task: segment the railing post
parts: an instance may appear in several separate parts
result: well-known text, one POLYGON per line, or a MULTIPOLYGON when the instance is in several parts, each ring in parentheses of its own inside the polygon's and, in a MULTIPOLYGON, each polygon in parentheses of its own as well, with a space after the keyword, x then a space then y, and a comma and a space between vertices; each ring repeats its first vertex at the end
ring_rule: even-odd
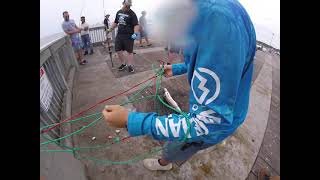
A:
POLYGON ((71 41, 69 37, 67 35, 65 38, 67 50, 66 52, 68 52, 68 56, 66 57, 70 57, 70 61, 72 65, 76 68, 77 71, 79 67, 79 66, 78 62, 75 56, 74 51, 72 47, 71 41))
MULTIPOLYGON (((58 56, 57 51, 55 52, 54 53, 51 47, 49 49, 52 55, 53 59, 57 65, 57 70, 58 68, 59 73, 62 78, 63 83, 67 90, 69 90, 69 88, 64 75, 61 69, 61 66, 58 64, 61 64, 59 55, 58 56)), ((67 72, 69 70, 66 70, 66 74, 67 72)))

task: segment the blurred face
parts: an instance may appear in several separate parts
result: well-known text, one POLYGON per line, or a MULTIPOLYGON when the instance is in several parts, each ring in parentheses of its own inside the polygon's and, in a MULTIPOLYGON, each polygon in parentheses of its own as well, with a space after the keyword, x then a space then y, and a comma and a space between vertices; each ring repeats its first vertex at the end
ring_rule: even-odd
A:
POLYGON ((69 20, 69 16, 68 12, 67 12, 63 14, 63 17, 65 21, 68 21, 69 20))
POLYGON ((122 9, 126 11, 129 10, 131 5, 129 5, 129 3, 131 4, 131 2, 126 2, 127 1, 123 2, 123 8, 122 9))
POLYGON ((192 22, 193 17, 195 17, 196 13, 196 9, 194 5, 192 0, 163 0, 163 4, 159 5, 159 7, 155 13, 154 22, 158 22, 151 26, 151 31, 159 37, 155 38, 177 41, 175 43, 179 45, 183 45, 186 41, 184 40, 190 40, 185 37, 186 33, 192 22))
POLYGON ((81 22, 84 23, 85 22, 85 18, 81 18, 81 22))

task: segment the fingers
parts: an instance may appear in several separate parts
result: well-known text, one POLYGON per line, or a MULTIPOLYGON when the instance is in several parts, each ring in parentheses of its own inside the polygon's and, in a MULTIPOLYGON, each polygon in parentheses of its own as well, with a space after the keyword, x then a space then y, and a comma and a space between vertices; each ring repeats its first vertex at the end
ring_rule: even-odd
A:
POLYGON ((110 112, 116 109, 117 108, 119 108, 119 105, 106 105, 104 109, 108 112, 110 112))
POLYGON ((104 117, 107 122, 109 118, 109 114, 110 114, 105 108, 102 112, 104 117))
POLYGON ((170 69, 171 69, 172 66, 170 65, 159 65, 160 68, 164 67, 165 70, 170 69))
POLYGON ((119 105, 106 105, 103 111, 102 110, 103 115, 107 121, 111 118, 108 118, 111 116, 112 112, 113 111, 117 108, 118 108, 119 105))

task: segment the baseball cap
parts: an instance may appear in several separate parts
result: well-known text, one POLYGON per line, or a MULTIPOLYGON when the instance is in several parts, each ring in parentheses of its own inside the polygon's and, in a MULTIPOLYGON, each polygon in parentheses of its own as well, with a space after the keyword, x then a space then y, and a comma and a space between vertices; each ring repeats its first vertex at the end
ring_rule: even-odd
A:
POLYGON ((132 6, 132 0, 124 0, 123 2, 125 5, 132 6))

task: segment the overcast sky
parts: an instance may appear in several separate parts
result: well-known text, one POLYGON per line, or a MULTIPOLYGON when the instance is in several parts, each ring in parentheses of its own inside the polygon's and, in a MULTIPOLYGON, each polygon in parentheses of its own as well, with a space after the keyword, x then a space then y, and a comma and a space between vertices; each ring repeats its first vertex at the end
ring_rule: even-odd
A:
MULTIPOLYGON (((104 13, 112 15, 111 16, 112 21, 115 14, 120 8, 123 0, 104 0, 104 9, 103 6, 103 0, 40 0, 40 37, 44 37, 56 33, 62 32, 61 25, 63 20, 62 16, 62 12, 66 10, 70 13, 70 18, 75 20, 78 25, 80 15, 86 16, 87 22, 90 24, 102 23, 104 18, 104 13)), ((257 39, 266 43, 269 44, 273 36, 272 45, 278 49, 280 46, 280 0, 239 0, 248 12, 255 26, 257 35, 257 39)), ((147 13, 150 18, 161 2, 166 0, 133 0, 133 4, 132 8, 136 13, 138 17, 141 15, 141 11, 146 9, 147 13)))

